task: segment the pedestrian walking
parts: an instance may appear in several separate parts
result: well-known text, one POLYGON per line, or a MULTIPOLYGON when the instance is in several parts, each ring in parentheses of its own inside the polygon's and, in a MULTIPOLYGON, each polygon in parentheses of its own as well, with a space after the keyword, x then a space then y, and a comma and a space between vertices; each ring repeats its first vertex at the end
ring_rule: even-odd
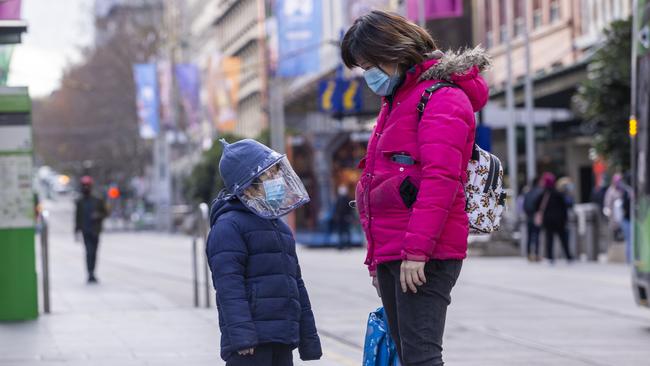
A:
POLYGON ((443 365, 442 342, 447 308, 451 300, 450 293, 461 271, 462 261, 466 256, 469 225, 465 209, 466 201, 463 187, 467 180, 466 170, 473 151, 475 131, 474 113, 484 106, 488 98, 488 88, 479 73, 490 64, 487 54, 479 48, 456 53, 444 53, 438 50, 431 36, 422 28, 396 14, 380 11, 372 11, 356 20, 344 36, 342 43, 342 58, 347 67, 362 67, 368 87, 382 98, 382 106, 364 158, 358 166, 364 170, 356 191, 357 206, 364 231, 368 240, 368 250, 365 262, 381 295, 391 334, 396 344, 402 365, 443 365), (443 81, 452 83, 437 91, 428 93, 427 89, 443 81))
POLYGON ((534 218, 540 198, 544 190, 542 181, 538 176, 529 183, 529 189, 524 196, 523 208, 526 216, 527 224, 527 248, 528 260, 532 262, 537 262, 540 260, 539 251, 539 236, 541 227, 536 223, 534 218))
POLYGON ((622 175, 619 173, 615 173, 612 177, 610 184, 605 193, 603 205, 603 213, 608 221, 611 237, 615 240, 619 240, 623 235, 621 224, 622 220, 622 207, 621 205, 624 191, 622 188, 622 175))
POLYGON ((350 203, 349 191, 346 185, 340 185, 337 190, 337 198, 334 209, 333 219, 334 229, 337 233, 338 237, 338 248, 343 249, 351 244, 351 228, 354 218, 353 210, 349 203, 350 203))
POLYGON ((619 185, 619 187, 622 192, 620 206, 621 214, 620 212, 621 220, 620 224, 623 233, 626 247, 626 262, 631 264, 632 258, 632 236, 631 229, 632 231, 631 222, 631 201, 633 193, 633 189, 631 185, 631 173, 629 172, 624 175, 622 180, 619 185))
POLYGON ((87 282, 92 284, 98 282, 97 278, 95 274, 100 233, 101 233, 103 221, 108 216, 108 211, 104 200, 95 196, 92 192, 94 181, 92 177, 88 176, 83 176, 80 180, 82 196, 76 201, 75 220, 75 235, 82 234, 86 254, 87 282))
POLYGON ((554 238, 556 235, 560 238, 561 245, 568 262, 571 262, 573 258, 570 252, 568 232, 568 209, 566 200, 563 194, 556 189, 556 181, 555 176, 551 173, 547 172, 542 175, 544 190, 538 202, 535 220, 537 225, 541 226, 545 234, 546 248, 546 258, 550 263, 554 263, 554 238))
POLYGON ((211 206, 211 227, 207 244, 207 256, 215 289, 221 334, 221 356, 228 366, 293 366, 292 351, 297 347, 302 360, 317 360, 323 355, 306 287, 302 278, 292 231, 280 218, 310 201, 307 192, 286 157, 253 140, 249 139, 230 144, 222 140, 224 148, 219 168, 225 187, 211 206))

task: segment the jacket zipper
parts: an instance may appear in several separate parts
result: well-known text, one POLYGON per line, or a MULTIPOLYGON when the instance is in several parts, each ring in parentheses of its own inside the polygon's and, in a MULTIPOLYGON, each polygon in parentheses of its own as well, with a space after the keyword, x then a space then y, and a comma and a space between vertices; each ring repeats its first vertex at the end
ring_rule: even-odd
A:
MULTIPOLYGON (((283 254, 283 261, 285 260, 284 256, 288 255, 285 250, 284 245, 281 234, 279 230, 279 226, 276 221, 280 219, 272 219, 271 222, 275 229, 274 232, 279 243, 282 254, 283 254)), ((285 280, 287 284, 287 288, 291 290, 291 285, 288 278, 289 277, 288 272, 287 266, 283 264, 282 269, 283 267, 283 273, 285 276, 285 280)), ((299 293, 294 295, 299 296, 299 293)))
MULTIPOLYGON (((364 193, 365 202, 368 221, 368 233, 370 237, 369 256, 367 257, 370 266, 374 266, 374 239, 372 235, 371 227, 373 219, 372 213, 370 207, 369 196, 372 180, 374 178, 374 174, 368 172, 369 177, 368 181, 367 188, 364 193)), ((382 124, 377 126, 382 128, 376 135, 376 138, 380 138, 383 133, 385 123, 389 117, 392 110, 394 99, 394 95, 390 95, 385 98, 388 110, 381 120, 384 120, 379 122, 382 124)), ((378 142, 377 140, 374 141, 375 149, 372 154, 376 154, 377 150, 378 142)), ((375 157, 372 168, 373 173, 375 169, 374 162, 376 162, 376 157, 375 157)))

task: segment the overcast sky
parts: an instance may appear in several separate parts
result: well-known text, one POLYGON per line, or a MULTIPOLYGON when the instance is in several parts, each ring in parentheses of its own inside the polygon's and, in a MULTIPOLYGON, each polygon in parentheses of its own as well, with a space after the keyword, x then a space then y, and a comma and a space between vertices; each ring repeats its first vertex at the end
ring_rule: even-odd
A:
POLYGON ((32 97, 46 96, 58 87, 63 70, 69 65, 80 60, 79 49, 93 42, 93 0, 22 0, 22 18, 28 22, 28 32, 23 35, 23 43, 15 48, 9 76, 9 86, 29 86, 32 97))

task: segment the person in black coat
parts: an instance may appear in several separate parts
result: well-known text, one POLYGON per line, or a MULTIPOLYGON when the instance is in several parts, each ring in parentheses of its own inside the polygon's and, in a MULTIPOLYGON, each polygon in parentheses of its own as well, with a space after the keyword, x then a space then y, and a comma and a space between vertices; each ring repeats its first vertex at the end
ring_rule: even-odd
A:
POLYGON ((206 249, 216 295, 221 333, 221 356, 228 366, 250 365, 283 366, 293 365, 292 351, 297 347, 302 360, 317 360, 323 355, 308 294, 302 277, 291 229, 279 218, 309 201, 304 187, 284 156, 253 140, 243 140, 229 145, 223 140, 224 149, 219 168, 226 187, 213 202, 211 210, 211 226, 206 249))
POLYGON ((537 177, 530 182, 529 189, 524 195, 523 209, 526 215, 527 223, 527 252, 529 261, 539 261, 539 238, 540 228, 534 221, 534 216, 540 202, 540 198, 544 191, 541 179, 537 177))
POLYGON ((102 224, 108 213, 105 201, 92 195, 93 179, 89 176, 84 176, 80 179, 82 196, 75 202, 75 235, 82 234, 84 244, 86 252, 86 262, 88 277, 88 284, 98 283, 95 273, 100 234, 102 230, 102 224))
POLYGON ((541 213, 543 218, 542 227, 545 233, 546 241, 546 257, 552 264, 554 261, 554 236, 557 235, 560 239, 563 250, 568 261, 571 262, 573 258, 570 252, 569 244, 568 219, 568 209, 567 202, 563 194, 558 191, 555 187, 555 176, 550 173, 544 173, 543 178, 544 191, 540 196, 537 207, 537 212, 541 213))

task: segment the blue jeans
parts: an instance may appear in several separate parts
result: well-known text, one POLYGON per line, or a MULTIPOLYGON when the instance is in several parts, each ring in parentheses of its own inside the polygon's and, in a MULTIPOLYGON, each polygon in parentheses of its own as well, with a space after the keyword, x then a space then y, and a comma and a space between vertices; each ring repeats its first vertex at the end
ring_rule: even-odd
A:
POLYGON ((623 221, 622 219, 621 227, 624 235, 626 248, 626 259, 627 263, 631 263, 632 259, 632 253, 631 230, 631 224, 630 220, 628 220, 624 219, 623 221))
POLYGON ((462 265, 462 260, 430 260, 425 267, 425 274, 427 281, 424 285, 418 287, 418 293, 402 292, 400 280, 400 271, 401 261, 380 264, 377 269, 377 277, 379 284, 382 302, 385 310, 391 335, 396 344, 402 366, 439 366, 444 365, 442 354, 442 344, 447 308, 451 301, 450 293, 460 273, 462 265))

